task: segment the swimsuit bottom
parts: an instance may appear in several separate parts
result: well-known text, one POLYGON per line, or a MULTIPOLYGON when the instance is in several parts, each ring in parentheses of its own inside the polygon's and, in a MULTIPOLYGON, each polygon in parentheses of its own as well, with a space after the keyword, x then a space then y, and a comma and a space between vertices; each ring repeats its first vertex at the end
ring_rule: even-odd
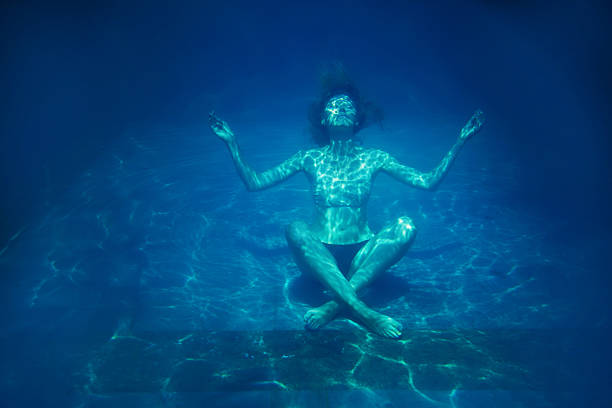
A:
POLYGON ((353 244, 340 245, 323 243, 325 247, 329 250, 332 255, 336 260, 337 265, 341 272, 346 276, 349 271, 352 262, 355 256, 364 245, 370 240, 366 240, 361 242, 353 244))

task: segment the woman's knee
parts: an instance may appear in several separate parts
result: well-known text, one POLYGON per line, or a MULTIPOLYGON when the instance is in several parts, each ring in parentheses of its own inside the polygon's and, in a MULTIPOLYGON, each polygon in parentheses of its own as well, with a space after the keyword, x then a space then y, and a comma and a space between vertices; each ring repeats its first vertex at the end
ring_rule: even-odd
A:
POLYGON ((395 230, 396 237, 406 243, 410 243, 414 238, 417 232, 417 228, 410 217, 403 216, 403 217, 398 218, 395 230))
POLYGON ((307 224, 302 221, 294 221, 285 228, 285 234, 288 241, 293 242, 298 242, 303 239, 308 232, 308 228, 307 224))

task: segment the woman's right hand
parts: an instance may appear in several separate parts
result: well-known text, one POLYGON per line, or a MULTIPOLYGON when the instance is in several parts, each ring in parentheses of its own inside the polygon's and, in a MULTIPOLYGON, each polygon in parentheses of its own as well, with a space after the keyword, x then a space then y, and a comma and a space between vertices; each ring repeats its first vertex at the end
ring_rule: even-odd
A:
POLYGON ((219 138, 223 140, 227 143, 235 141, 235 136, 227 123, 216 116, 215 112, 211 111, 209 114, 209 125, 211 129, 219 138))

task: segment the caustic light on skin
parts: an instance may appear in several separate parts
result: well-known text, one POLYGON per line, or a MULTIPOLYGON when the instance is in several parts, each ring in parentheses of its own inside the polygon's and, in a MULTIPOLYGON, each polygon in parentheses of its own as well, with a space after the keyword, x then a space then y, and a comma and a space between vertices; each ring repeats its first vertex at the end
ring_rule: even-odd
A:
POLYGON ((400 226, 406 229, 411 230, 413 229, 413 227, 410 222, 402 218, 401 218, 397 220, 399 221, 397 222, 401 225, 400 226))
POLYGON ((339 125, 346 124, 346 125, 354 123, 356 118, 357 112, 350 98, 346 95, 338 95, 338 96, 331 98, 327 104, 323 113, 323 118, 322 123, 339 125))

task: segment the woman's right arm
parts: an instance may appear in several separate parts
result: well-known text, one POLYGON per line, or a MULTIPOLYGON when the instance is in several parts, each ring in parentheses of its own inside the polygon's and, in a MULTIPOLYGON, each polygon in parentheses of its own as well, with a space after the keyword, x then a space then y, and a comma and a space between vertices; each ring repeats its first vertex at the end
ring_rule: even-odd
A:
POLYGON ((219 119, 212 111, 209 115, 209 124, 213 132, 221 139, 225 142, 229 150, 236 168, 240 177, 249 191, 255 191, 264 189, 278 184, 303 169, 303 153, 299 152, 294 155, 279 165, 260 174, 253 169, 243 160, 242 155, 234 134, 231 130, 226 122, 219 119))

